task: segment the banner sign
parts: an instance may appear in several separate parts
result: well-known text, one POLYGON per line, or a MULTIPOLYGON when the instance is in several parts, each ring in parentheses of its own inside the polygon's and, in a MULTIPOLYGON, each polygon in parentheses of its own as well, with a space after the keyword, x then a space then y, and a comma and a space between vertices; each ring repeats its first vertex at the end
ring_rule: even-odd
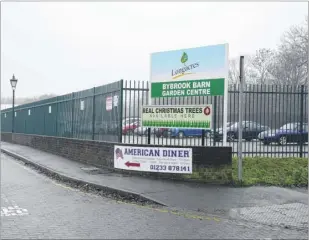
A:
POLYGON ((119 169, 139 171, 150 172, 172 173, 187 174, 192 174, 192 148, 175 148, 153 147, 137 147, 130 145, 131 146, 114 145, 114 167, 119 169))
POLYGON ((190 105, 176 105, 170 106, 166 105, 142 106, 142 127, 169 128, 181 128, 204 129, 212 129, 212 104, 206 104, 204 105, 198 105, 194 106, 190 105))
POLYGON ((223 96, 225 93, 226 82, 228 74, 228 44, 221 44, 217 45, 169 51, 155 53, 151 54, 151 72, 150 76, 151 88, 150 94, 151 98, 166 97, 206 96, 223 96))
POLYGON ((111 111, 113 107, 113 98, 111 97, 106 97, 106 111, 111 111))

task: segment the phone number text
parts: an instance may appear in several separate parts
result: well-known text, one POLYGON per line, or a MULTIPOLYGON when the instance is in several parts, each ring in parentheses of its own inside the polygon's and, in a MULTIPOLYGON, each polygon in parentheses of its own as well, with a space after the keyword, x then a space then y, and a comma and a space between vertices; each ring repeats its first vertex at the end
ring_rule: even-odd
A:
POLYGON ((162 171, 166 171, 181 172, 190 172, 190 167, 188 166, 173 166, 167 165, 169 166, 165 165, 150 165, 150 170, 162 171))

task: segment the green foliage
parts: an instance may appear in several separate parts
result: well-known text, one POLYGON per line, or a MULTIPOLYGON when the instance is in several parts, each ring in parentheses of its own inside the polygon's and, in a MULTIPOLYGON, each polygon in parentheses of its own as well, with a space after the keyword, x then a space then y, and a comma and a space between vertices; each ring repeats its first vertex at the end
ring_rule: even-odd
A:
POLYGON ((252 157, 243 158, 243 181, 239 183, 238 179, 237 158, 233 158, 232 167, 228 166, 213 168, 198 168, 194 169, 192 174, 182 175, 183 179, 188 179, 206 183, 231 184, 238 186, 263 185, 280 186, 308 186, 308 158, 296 158, 292 157, 284 158, 252 157))
POLYGON ((183 64, 188 61, 188 56, 186 52, 184 52, 181 58, 181 61, 183 64))
MULTIPOLYGON (((293 187, 293 186, 304 187, 308 186, 308 158, 293 158, 295 157, 284 158, 249 157, 243 158, 243 179, 240 183, 238 179, 237 158, 233 158, 232 162, 232 166, 210 167, 198 168, 194 165, 192 174, 173 174, 161 173, 141 172, 129 171, 131 173, 146 176, 150 176, 162 179, 171 179, 183 181, 191 181, 212 184, 219 184, 239 186, 266 185, 272 186, 293 187)), ((128 173, 128 171, 123 171, 124 172, 128 173)))
MULTIPOLYGON (((293 157, 283 158, 252 157, 248 157, 243 159, 243 180, 241 184, 245 186, 252 185, 261 185, 284 186, 308 186, 308 158, 297 158, 293 157)), ((236 184, 239 185, 238 178, 237 162, 237 158, 233 158, 233 178, 236 184)))

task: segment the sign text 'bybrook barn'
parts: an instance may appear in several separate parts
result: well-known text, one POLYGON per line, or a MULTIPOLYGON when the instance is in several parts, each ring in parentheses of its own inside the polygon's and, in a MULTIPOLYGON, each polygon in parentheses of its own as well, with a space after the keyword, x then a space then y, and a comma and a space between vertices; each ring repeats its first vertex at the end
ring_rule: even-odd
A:
POLYGON ((189 96, 203 96, 224 95, 224 79, 210 79, 206 80, 199 80, 168 82, 152 83, 152 97, 166 97, 189 96))
POLYGON ((118 145, 114 145, 114 167, 120 169, 139 171, 154 172, 171 173, 192 174, 192 148, 177 148, 155 147, 141 147, 118 145))
POLYGON ((145 127, 168 128, 183 128, 206 129, 210 129, 212 126, 212 104, 206 104, 204 105, 198 105, 194 106, 188 105, 183 106, 181 105, 168 106, 164 105, 144 106, 142 108, 142 126, 145 127))

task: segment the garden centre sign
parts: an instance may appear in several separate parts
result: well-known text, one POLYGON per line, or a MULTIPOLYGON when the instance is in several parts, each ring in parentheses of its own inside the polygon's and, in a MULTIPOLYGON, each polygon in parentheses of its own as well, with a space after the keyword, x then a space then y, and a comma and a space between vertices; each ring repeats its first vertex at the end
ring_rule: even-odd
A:
MULTIPOLYGON (((170 98, 181 97, 206 96, 224 96, 223 101, 223 145, 226 145, 227 133, 227 127, 228 87, 228 64, 229 58, 228 54, 229 48, 228 44, 218 44, 220 45, 215 45, 171 51, 159 52, 151 54, 150 65, 150 81, 149 102, 150 106, 153 98, 170 97, 170 98)), ((170 120, 163 125, 183 126, 190 123, 185 123, 183 116, 180 122, 170 120)), ((162 125, 162 119, 158 120, 155 122, 148 122, 146 121, 144 126, 156 124, 162 125)), ((191 124, 192 127, 198 125, 201 123, 191 124)), ((206 127, 208 123, 204 123, 206 127)), ((211 125, 211 119, 209 124, 211 125)))
POLYGON ((179 105, 169 106, 164 105, 164 106, 159 105, 151 106, 142 106, 142 126, 146 127, 167 128, 183 128, 206 129, 210 129, 212 126, 212 105, 208 104, 209 105, 203 105, 191 106, 193 105, 183 106, 179 105))
POLYGON ((219 45, 209 46, 203 47, 155 53, 151 54, 151 72, 150 76, 151 86, 150 98, 167 97, 203 96, 221 96, 225 95, 226 80, 228 75, 228 44, 223 44, 219 45))
POLYGON ((151 172, 171 173, 190 174, 192 173, 192 148, 175 148, 153 147, 138 147, 134 146, 114 145, 114 167, 120 169, 140 171, 151 172))

